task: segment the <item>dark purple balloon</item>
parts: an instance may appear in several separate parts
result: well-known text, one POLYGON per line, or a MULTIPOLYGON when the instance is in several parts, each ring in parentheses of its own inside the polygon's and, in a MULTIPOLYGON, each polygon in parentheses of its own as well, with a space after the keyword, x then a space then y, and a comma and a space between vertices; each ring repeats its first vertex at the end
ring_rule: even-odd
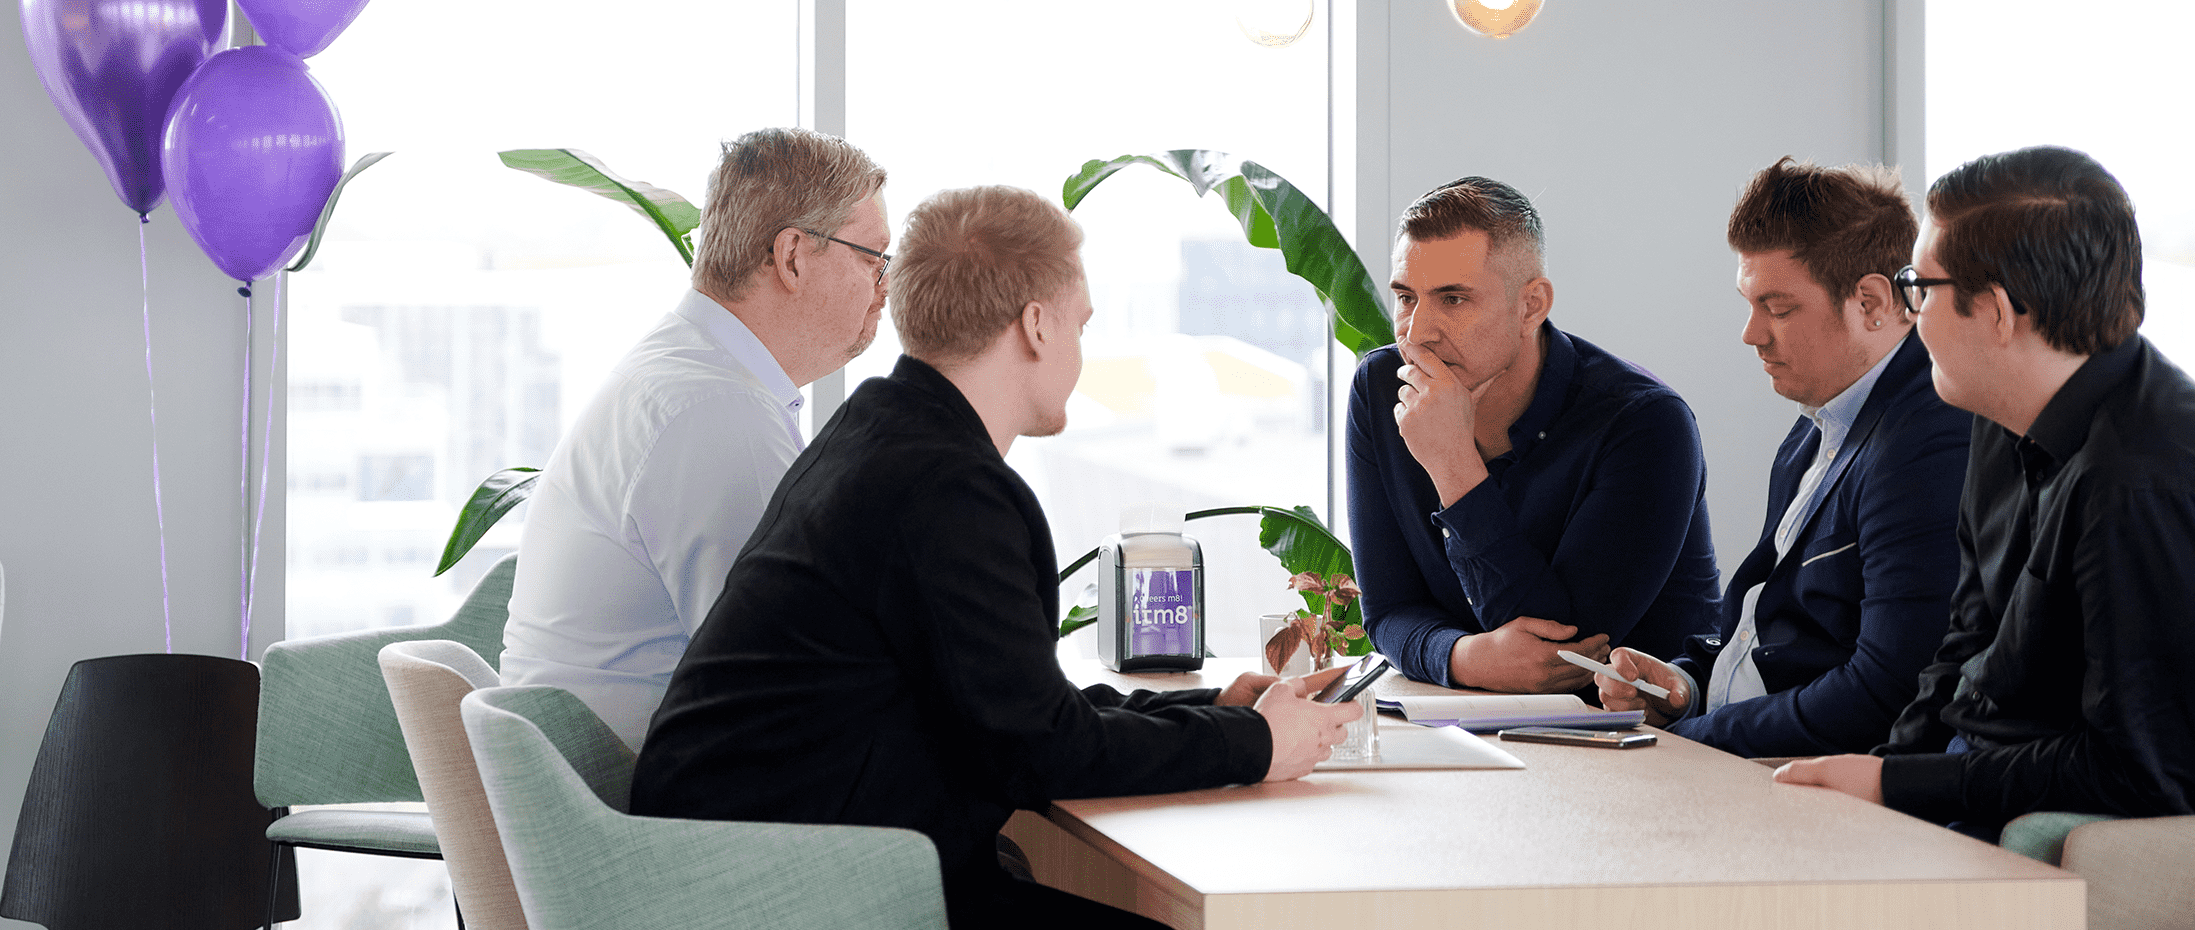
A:
POLYGON ((287 50, 300 57, 310 57, 326 49, 335 39, 361 12, 368 0, 239 0, 238 5, 266 44, 287 50))
POLYGON ((344 172, 344 138, 341 123, 331 101, 298 56, 271 46, 230 49, 213 56, 179 89, 168 119, 160 157, 182 226, 221 270, 245 283, 268 275, 292 259, 308 240, 323 207, 344 172))
POLYGON ((119 199, 140 215, 157 208, 165 190, 159 158, 163 120, 180 85, 225 42, 227 8, 224 0, 22 0, 22 27, 32 62, 55 106, 105 170, 119 199))

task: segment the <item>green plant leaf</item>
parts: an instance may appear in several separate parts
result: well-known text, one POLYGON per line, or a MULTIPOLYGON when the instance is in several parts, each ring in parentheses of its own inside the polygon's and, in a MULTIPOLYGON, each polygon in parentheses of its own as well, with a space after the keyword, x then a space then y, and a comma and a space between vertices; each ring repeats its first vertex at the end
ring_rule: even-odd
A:
POLYGON ((483 481, 463 507, 434 574, 438 576, 456 565, 498 520, 518 504, 527 499, 540 473, 540 469, 528 467, 512 467, 496 472, 483 481))
POLYGON ((360 157, 340 179, 331 192, 314 226, 305 248, 295 263, 284 270, 292 272, 303 270, 315 256, 339 199, 345 187, 356 176, 393 153, 384 151, 369 153, 360 157))
POLYGON ((1109 161, 1089 161, 1063 184, 1062 201, 1070 211, 1105 179, 1133 164, 1146 164, 1189 182, 1199 197, 1216 189, 1253 246, 1280 249, 1289 271, 1313 285, 1332 313, 1334 338, 1359 357, 1393 341, 1393 325, 1377 289, 1359 257, 1322 207, 1284 178, 1257 163, 1210 150, 1177 149, 1154 155, 1125 155, 1109 161))
MULTIPOLYGON (((1353 560, 1348 549, 1309 507, 1299 506, 1288 510, 1263 507, 1259 544, 1277 557, 1290 576, 1311 571, 1329 579, 1336 575, 1356 576, 1353 560)), ((1362 623, 1359 602, 1355 601, 1337 611, 1335 618, 1342 627, 1362 623)), ((1320 613, 1328 608, 1325 596, 1316 590, 1300 593, 1311 613, 1320 613)), ((1359 655, 1369 651, 1369 639, 1347 640, 1343 654, 1359 655)))
POLYGON ((1061 622, 1058 635, 1061 639, 1078 630, 1095 623, 1097 618, 1097 608, 1093 606, 1076 606, 1069 610, 1066 616, 1061 622))
POLYGON ((582 189, 624 204, 647 219, 666 235, 689 267, 693 264, 694 254, 691 233, 700 224, 701 212, 678 193, 620 177, 593 156, 577 149, 556 148, 552 149, 517 149, 500 152, 499 157, 506 166, 558 183, 582 189))

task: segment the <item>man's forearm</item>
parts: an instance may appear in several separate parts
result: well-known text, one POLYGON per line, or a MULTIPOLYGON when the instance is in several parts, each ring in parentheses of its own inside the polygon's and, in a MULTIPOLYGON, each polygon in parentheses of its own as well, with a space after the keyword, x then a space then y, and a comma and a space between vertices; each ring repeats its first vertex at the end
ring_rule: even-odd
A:
POLYGON ((1376 616, 1368 604, 1366 612, 1368 631, 1376 648, 1390 659, 1409 678, 1450 687, 1457 686, 1450 672, 1450 656, 1457 641, 1469 634, 1456 621, 1437 608, 1429 605, 1390 607, 1376 616))

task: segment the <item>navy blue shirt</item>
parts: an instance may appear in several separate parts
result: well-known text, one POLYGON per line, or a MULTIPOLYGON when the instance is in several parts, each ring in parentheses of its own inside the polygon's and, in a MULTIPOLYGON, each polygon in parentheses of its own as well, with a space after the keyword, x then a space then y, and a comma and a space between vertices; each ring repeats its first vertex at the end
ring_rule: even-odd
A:
POLYGON ((1394 420, 1401 356, 1392 345, 1369 354, 1351 384, 1347 441, 1351 532, 1368 630, 1376 646, 1412 678, 1455 687, 1448 661, 1456 641, 1527 615, 1577 626, 1580 638, 1606 632, 1612 641, 1666 659, 1681 652, 1684 637, 1713 629, 1718 585, 1704 495, 1705 469, 1696 423, 1682 397, 1645 371, 1585 341, 1543 324, 1547 352, 1530 404, 1509 431, 1511 450, 1488 463, 1489 478, 1443 510, 1431 479, 1401 440, 1394 420))

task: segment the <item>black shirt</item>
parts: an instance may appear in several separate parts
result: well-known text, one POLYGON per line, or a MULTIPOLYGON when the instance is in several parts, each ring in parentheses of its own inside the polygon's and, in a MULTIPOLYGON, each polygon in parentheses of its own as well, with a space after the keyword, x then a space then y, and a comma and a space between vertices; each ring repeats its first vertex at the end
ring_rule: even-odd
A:
POLYGON ((2195 384, 2138 335, 2087 360, 2047 403, 2024 438, 1976 417, 1958 530, 1962 561, 1947 637, 1883 748, 1882 788, 1887 806, 1931 819, 1998 823, 2031 811, 2058 810, 2135 816, 2195 813, 2195 687, 2183 670, 2195 650, 2195 384), (1964 735, 1971 751, 1942 754, 1953 734, 1964 735))
POLYGON ((941 853, 948 904, 999 874, 993 839, 1013 808, 1040 809, 1052 799, 1174 791, 1259 781, 1270 765, 1271 731, 1251 707, 1212 707, 1213 689, 1124 697, 1107 687, 1075 690, 1056 663, 1057 569, 1048 524, 1031 490, 1000 456, 981 420, 953 383, 921 361, 903 357, 890 377, 865 382, 790 467, 670 683, 638 758, 632 812, 652 816, 908 827, 929 835, 941 853))

